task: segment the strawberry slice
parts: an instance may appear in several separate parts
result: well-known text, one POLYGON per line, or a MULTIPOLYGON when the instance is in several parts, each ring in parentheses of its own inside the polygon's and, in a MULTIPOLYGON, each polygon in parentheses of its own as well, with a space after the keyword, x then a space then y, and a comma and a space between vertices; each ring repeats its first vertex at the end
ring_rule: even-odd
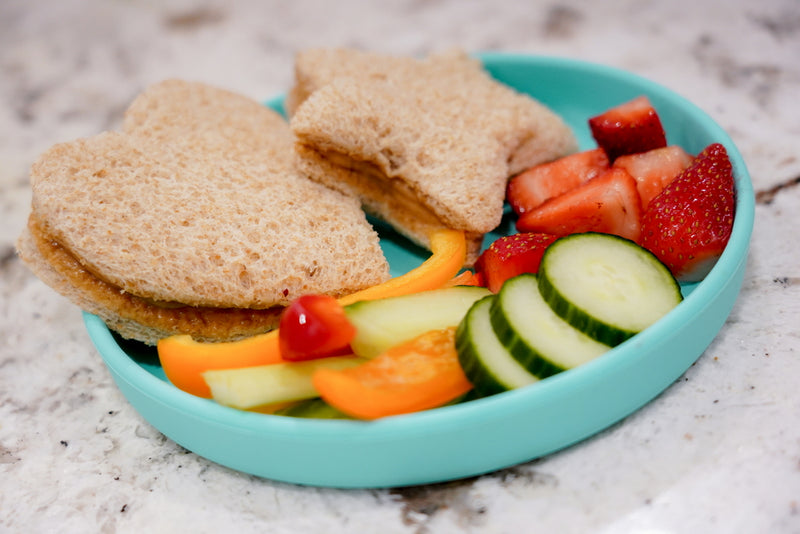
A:
POLYGON ((652 149, 666 146, 666 136, 660 119, 655 109, 647 97, 641 96, 619 105, 589 119, 588 123, 593 136, 599 147, 603 148, 612 162, 619 156, 647 151, 652 149))
POLYGON ((603 149, 597 148, 565 156, 553 161, 535 166, 514 177, 509 183, 507 190, 507 200, 515 212, 519 215, 537 207, 547 200, 557 196, 597 176, 609 168, 610 164, 608 157, 603 149))
POLYGON ((613 167, 601 175, 555 198, 549 200, 536 209, 521 215, 517 222, 517 230, 524 232, 542 232, 560 236, 591 231, 618 235, 634 241, 639 239, 641 227, 641 203, 635 179, 624 169, 613 167))
POLYGON ((731 164, 724 146, 714 143, 704 149, 683 172, 652 200, 643 216, 641 244, 652 252, 669 267, 675 277, 682 281, 699 281, 708 273, 724 249, 730 237, 734 219, 735 201, 734 182, 731 164))
POLYGON ((480 255, 475 265, 476 276, 483 281, 483 285, 493 292, 498 292, 504 282, 508 279, 523 273, 537 273, 543 254, 548 245, 555 241, 556 236, 538 233, 520 233, 498 238, 480 255))
POLYGON ((642 202, 642 207, 646 209, 651 200, 669 183, 691 164, 693 157, 677 144, 665 147, 653 149, 646 152, 620 156, 614 162, 613 166, 624 168, 637 180, 637 186, 642 202))

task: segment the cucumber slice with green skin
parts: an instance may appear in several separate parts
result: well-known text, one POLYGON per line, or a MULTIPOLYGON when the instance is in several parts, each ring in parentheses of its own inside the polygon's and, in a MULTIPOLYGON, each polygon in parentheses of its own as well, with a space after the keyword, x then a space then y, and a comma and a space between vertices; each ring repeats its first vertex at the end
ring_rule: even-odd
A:
POLYGON ((493 304, 490 311, 491 324, 499 340, 521 365, 530 373, 540 378, 544 378, 586 363, 608 351, 611 347, 595 340, 578 330, 558 316, 545 301, 539 291, 537 277, 533 274, 523 274, 506 281, 493 304))
POLYGON ((457 326, 474 302, 490 294, 489 289, 464 285, 413 294, 369 301, 358 302, 345 307, 346 315, 356 328, 356 335, 350 346, 356 355, 366 358, 373 358, 390 348, 424 333, 428 331, 457 326))
POLYGON ((543 256, 539 271, 539 288, 545 300, 558 315, 584 333, 605 344, 615 346, 648 327, 680 303, 683 297, 678 283, 667 267, 650 252, 631 241, 614 235, 595 233, 583 233, 563 237, 550 245, 543 256))
POLYGON ((458 328, 456 334, 456 347, 461 365, 468 379, 473 385, 473 397, 477 398, 499 393, 538 382, 538 378, 527 371, 502 344, 493 330, 490 318, 490 310, 496 297, 491 295, 481 299, 472 306, 458 328))

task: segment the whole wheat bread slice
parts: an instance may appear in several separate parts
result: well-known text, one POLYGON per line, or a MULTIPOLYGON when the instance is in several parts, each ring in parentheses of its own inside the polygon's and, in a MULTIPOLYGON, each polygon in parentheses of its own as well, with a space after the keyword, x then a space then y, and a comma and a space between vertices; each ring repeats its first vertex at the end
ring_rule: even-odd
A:
POLYGON ((500 224, 507 179, 530 166, 568 154, 577 148, 575 137, 563 120, 539 102, 492 79, 478 61, 456 50, 422 59, 388 56, 348 49, 313 49, 298 54, 295 70, 296 81, 285 102, 297 140, 300 169, 315 180, 358 197, 367 210, 390 223, 417 243, 427 247, 427 232, 439 226, 464 230, 471 239, 474 253, 482 235, 500 224))
POLYGON ((191 82, 167 81, 149 88, 129 107, 122 132, 106 132, 90 138, 59 144, 46 151, 31 168, 33 194, 31 223, 19 242, 20 256, 50 284, 84 308, 94 311, 122 334, 150 343, 167 334, 188 333, 202 339, 223 340, 268 330, 275 324, 278 310, 303 293, 320 293, 341 296, 388 279, 388 268, 377 237, 356 200, 305 178, 294 168, 293 137, 285 120, 273 111, 239 95, 191 82))

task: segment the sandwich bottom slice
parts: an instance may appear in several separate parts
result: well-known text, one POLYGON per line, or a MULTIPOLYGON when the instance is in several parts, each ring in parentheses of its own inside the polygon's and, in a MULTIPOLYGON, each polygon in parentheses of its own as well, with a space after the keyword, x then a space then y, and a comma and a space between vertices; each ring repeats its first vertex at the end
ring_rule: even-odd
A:
POLYGON ((178 303, 159 303, 131 294, 96 277, 83 267, 80 262, 63 247, 43 233, 32 214, 17 243, 18 253, 30 270, 42 281, 66 297, 83 310, 98 316, 113 330, 124 338, 137 340, 154 346, 159 339, 178 334, 190 334, 199 341, 225 341, 263 333, 277 327, 284 306, 278 306, 262 309, 204 307, 182 305, 178 303))

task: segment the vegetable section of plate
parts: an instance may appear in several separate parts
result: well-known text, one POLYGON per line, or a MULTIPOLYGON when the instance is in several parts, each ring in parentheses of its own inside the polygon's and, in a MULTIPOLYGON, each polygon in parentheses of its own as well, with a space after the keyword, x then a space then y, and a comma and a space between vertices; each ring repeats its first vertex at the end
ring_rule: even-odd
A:
MULTIPOLYGON (((385 487, 437 482, 485 473, 540 457, 583 440, 637 410, 674 382, 708 347, 730 313, 742 284, 753 221, 753 191, 744 161, 728 135, 702 111, 678 95, 643 78, 616 69, 572 60, 509 54, 488 54, 479 56, 493 77, 540 100, 567 120, 580 142, 580 151, 570 165, 595 166, 598 146, 615 118, 601 124, 604 113, 628 103, 634 108, 644 103, 656 110, 666 136, 664 143, 684 173, 706 171, 724 153, 735 184, 728 198, 736 215, 722 255, 707 250, 690 262, 655 231, 665 224, 659 197, 645 192, 653 180, 630 181, 630 166, 625 173, 607 172, 605 191, 614 190, 619 203, 634 194, 641 199, 642 227, 632 230, 623 217, 604 218, 622 237, 580 226, 565 230, 566 237, 540 243, 535 273, 507 273, 489 245, 496 240, 511 248, 518 229, 536 236, 566 212, 572 221, 581 221, 580 198, 591 204, 598 193, 580 183, 557 197, 573 194, 578 200, 567 207, 538 198, 548 178, 519 175, 509 186, 509 204, 503 224, 483 242, 486 251, 476 267, 479 287, 455 286, 437 290, 436 298, 380 307, 380 301, 348 305, 348 318, 356 324, 378 318, 395 325, 419 311, 418 323, 431 324, 424 312, 437 309, 436 317, 455 313, 457 324, 440 324, 438 338, 404 340, 429 347, 446 342, 456 346, 459 365, 467 381, 451 380, 429 408, 394 416, 391 411, 347 414, 347 400, 337 401, 358 365, 392 351, 393 341, 380 338, 386 327, 352 342, 357 356, 336 355, 301 362, 310 376, 324 359, 329 361, 320 381, 331 402, 320 401, 314 392, 295 398, 250 396, 236 381, 252 380, 221 371, 204 376, 220 403, 185 392, 168 381, 154 349, 118 338, 96 316, 84 315, 89 333, 122 393, 149 423, 183 447, 229 468, 272 479, 302 484, 339 487, 385 487), (287 403, 275 413, 261 413, 249 409, 276 401, 305 399, 287 403)), ((421 267, 430 256, 375 221, 394 277, 421 267)), ((609 143, 604 167, 644 164, 617 156, 609 143)), ((280 110, 281 98, 269 104, 280 110)))

